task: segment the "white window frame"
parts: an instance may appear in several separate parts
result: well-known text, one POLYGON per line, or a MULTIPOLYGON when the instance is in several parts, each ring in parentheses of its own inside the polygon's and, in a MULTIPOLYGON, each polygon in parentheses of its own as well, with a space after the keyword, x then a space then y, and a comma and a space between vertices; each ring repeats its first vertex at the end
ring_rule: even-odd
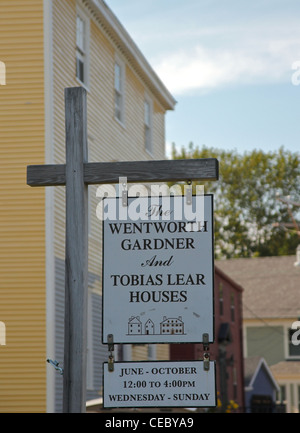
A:
POLYGON ((153 102, 151 98, 147 95, 145 95, 144 102, 144 143, 145 149, 152 157, 153 155, 153 102))
POLYGON ((116 56, 114 64, 114 118, 124 126, 125 122, 125 64, 123 60, 116 56), (119 73, 117 77, 117 67, 119 69, 119 73))
POLYGON ((75 63, 76 70, 75 72, 77 81, 88 90, 89 82, 89 57, 90 35, 90 20, 86 13, 82 9, 78 7, 76 15, 76 65, 75 63), (78 70, 78 61, 82 62, 83 70, 83 80, 80 78, 78 70), (78 25, 78 20, 80 20, 82 24, 81 30, 78 25))

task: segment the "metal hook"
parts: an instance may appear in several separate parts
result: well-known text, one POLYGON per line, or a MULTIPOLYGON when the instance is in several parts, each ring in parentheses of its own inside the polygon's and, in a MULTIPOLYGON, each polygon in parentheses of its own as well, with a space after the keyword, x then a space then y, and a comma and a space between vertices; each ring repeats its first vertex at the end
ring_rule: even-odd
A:
POLYGON ((127 177, 120 177, 119 180, 120 185, 122 186, 121 190, 122 204, 123 207, 126 207, 128 203, 127 202, 128 197, 127 182, 127 177))
POLYGON ((108 334, 108 349, 109 353, 108 366, 108 371, 113 372, 114 370, 114 357, 112 353, 114 350, 114 343, 113 334, 108 334))
POLYGON ((203 365, 204 371, 209 371, 210 367, 210 358, 209 353, 204 353, 203 356, 203 365))
POLYGON ((54 361, 50 359, 47 359, 47 362, 51 364, 55 369, 55 370, 59 371, 62 376, 64 371, 63 368, 59 367, 59 363, 56 360, 54 361))
POLYGON ((209 371, 210 366, 210 362, 209 345, 209 334, 207 333, 203 333, 202 337, 204 353, 203 356, 203 363, 204 369, 205 371, 209 371))
POLYGON ((184 189, 186 197, 186 204, 188 205, 192 205, 192 183, 189 179, 189 181, 187 181, 187 185, 184 186, 184 189))

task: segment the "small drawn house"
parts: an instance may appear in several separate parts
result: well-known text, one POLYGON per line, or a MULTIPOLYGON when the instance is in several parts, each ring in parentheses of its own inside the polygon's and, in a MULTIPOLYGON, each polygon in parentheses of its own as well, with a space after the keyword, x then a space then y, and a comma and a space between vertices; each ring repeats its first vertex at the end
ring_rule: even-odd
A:
POLYGON ((150 319, 148 319, 145 324, 145 334, 148 335, 153 335, 154 333, 155 327, 153 321, 150 319))
POLYGON ((139 316, 133 316, 129 319, 128 324, 128 334, 134 334, 134 335, 138 334, 142 334, 142 323, 140 320, 139 316))
POLYGON ((164 315, 163 320, 160 324, 160 333, 163 334, 184 334, 184 324, 182 320, 182 317, 180 316, 177 318, 168 318, 164 315))

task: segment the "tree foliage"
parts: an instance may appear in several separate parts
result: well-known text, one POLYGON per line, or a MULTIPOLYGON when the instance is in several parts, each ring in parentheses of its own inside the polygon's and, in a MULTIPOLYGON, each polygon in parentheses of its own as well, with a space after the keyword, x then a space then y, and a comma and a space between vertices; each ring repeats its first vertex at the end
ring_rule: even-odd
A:
MULTIPOLYGON (((293 153, 283 148, 275 151, 265 153, 261 150, 255 150, 241 154, 234 150, 223 150, 205 147, 195 148, 191 142, 188 149, 183 148, 178 152, 173 144, 172 159, 203 158, 217 158, 219 162, 219 181, 209 182, 204 182, 205 192, 214 194, 216 256, 221 258, 283 255, 294 254, 300 238, 296 231, 282 229, 283 223, 292 222, 288 207, 278 200, 278 197, 290 196, 294 200, 300 200, 300 162, 299 153, 293 153), (279 223, 279 227, 274 226, 279 223)), ((300 207, 295 206, 290 209, 295 217, 299 221, 300 207)))

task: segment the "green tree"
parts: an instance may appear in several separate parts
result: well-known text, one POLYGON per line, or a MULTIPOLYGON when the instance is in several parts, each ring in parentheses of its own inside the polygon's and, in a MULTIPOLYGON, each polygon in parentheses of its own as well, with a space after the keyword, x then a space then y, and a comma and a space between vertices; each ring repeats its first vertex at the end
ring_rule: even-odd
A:
MULTIPOLYGON (((261 256, 294 254, 300 239, 295 231, 280 229, 274 225, 291 221, 288 208, 278 200, 278 196, 290 196, 296 199, 300 197, 300 162, 299 153, 293 153, 283 148, 275 151, 265 153, 261 150, 255 150, 241 154, 234 150, 223 150, 205 147, 195 149, 191 142, 187 150, 183 148, 179 152, 173 144, 172 159, 199 158, 208 158, 213 157, 218 159, 220 176, 219 181, 211 182, 204 182, 205 193, 214 193, 216 257, 223 258, 261 256)), ((292 210, 299 221, 299 208, 296 207, 292 210)))

